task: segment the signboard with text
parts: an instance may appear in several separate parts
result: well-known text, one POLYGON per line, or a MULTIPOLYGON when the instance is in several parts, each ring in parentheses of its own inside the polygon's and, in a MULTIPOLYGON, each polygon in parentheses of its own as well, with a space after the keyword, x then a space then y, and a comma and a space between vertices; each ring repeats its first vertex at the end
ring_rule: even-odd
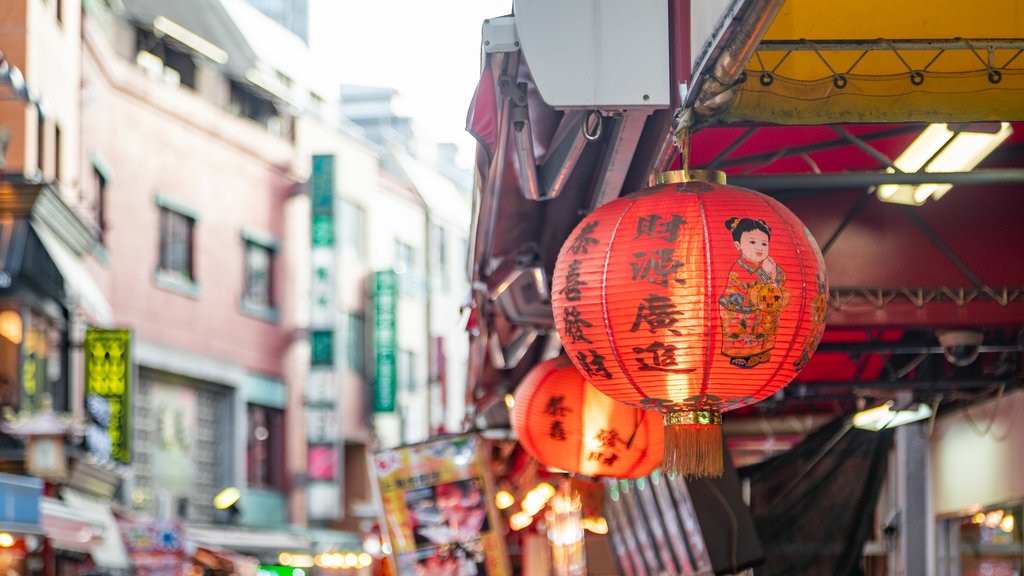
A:
POLYGON ((373 306, 374 310, 373 327, 373 340, 376 368, 374 394, 374 412, 395 412, 396 386, 397 379, 396 370, 397 335, 396 329, 397 285, 397 273, 393 270, 377 271, 373 277, 373 306))
POLYGON ((372 458, 382 506, 382 524, 390 542, 399 576, 415 576, 421 574, 474 574, 478 576, 504 576, 512 574, 504 544, 506 527, 493 502, 492 481, 486 463, 482 438, 475 435, 459 435, 433 439, 425 442, 376 452, 372 458))
POLYGON ((109 329, 87 328, 84 343, 85 367, 85 411, 87 418, 85 441, 88 450, 102 459, 108 459, 122 463, 129 463, 131 459, 130 434, 131 394, 134 373, 131 356, 132 335, 129 329, 109 329))

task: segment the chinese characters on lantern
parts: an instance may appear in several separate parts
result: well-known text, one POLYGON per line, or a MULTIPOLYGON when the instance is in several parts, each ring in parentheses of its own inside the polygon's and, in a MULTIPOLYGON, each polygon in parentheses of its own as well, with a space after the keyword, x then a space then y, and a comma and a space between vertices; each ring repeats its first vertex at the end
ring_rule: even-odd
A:
MULTIPOLYGON (((771 395, 790 382, 808 360, 820 338, 827 306, 827 283, 820 251, 804 225, 780 202, 754 191, 706 181, 666 178, 651 187, 603 204, 582 219, 560 250, 553 273, 552 302, 555 324, 568 358, 601 391, 630 406, 660 411, 672 433, 673 454, 711 454, 723 411, 745 406, 771 395)), ((694 468, 676 467, 706 473, 713 457, 699 456, 694 468)))
MULTIPOLYGON (((584 441, 584 445, 594 447, 587 450, 586 459, 606 465, 613 465, 619 457, 618 450, 628 448, 616 428, 600 428, 594 434, 590 442, 584 441)), ((563 419, 574 410, 566 405, 565 395, 550 395, 545 403, 543 414, 551 419, 548 425, 548 438, 554 441, 567 441, 568 433, 563 419)))
POLYGON ((542 465, 592 477, 632 478, 648 474, 660 464, 663 450, 663 429, 659 418, 649 417, 646 411, 617 402, 590 384, 565 355, 541 362, 531 369, 517 387, 510 421, 521 446, 542 465))
POLYGON ((551 439, 564 441, 567 437, 565 428, 562 419, 573 410, 565 405, 564 396, 550 396, 546 404, 544 410, 544 415, 552 417, 549 428, 549 436, 551 439))
MULTIPOLYGON (((648 240, 649 249, 631 252, 631 281, 651 284, 653 290, 666 289, 673 285, 685 285, 687 281, 683 274, 685 263, 674 256, 674 245, 678 241, 680 229, 688 224, 681 215, 644 214, 638 218, 634 240, 643 238, 648 240)), ((693 369, 680 366, 676 360, 677 346, 656 338, 658 334, 666 332, 676 336, 681 335, 676 325, 681 322, 683 314, 668 295, 655 291, 649 293, 637 303, 635 316, 630 331, 635 333, 645 330, 653 336, 651 340, 641 345, 633 346, 634 359, 639 370, 675 373, 690 373, 693 369)), ((564 338, 573 344, 583 342, 592 343, 586 332, 594 324, 584 317, 577 306, 570 304, 563 311, 564 338)), ((578 366, 584 367, 588 377, 614 378, 605 362, 605 357, 596 349, 577 351, 575 358, 578 366)), ((582 263, 579 259, 568 262, 564 286, 560 292, 568 303, 580 302, 583 288, 587 284, 579 272, 582 263)), ((594 220, 585 225, 566 247, 566 253, 577 255, 599 247, 602 243, 594 234, 601 222, 594 220)))

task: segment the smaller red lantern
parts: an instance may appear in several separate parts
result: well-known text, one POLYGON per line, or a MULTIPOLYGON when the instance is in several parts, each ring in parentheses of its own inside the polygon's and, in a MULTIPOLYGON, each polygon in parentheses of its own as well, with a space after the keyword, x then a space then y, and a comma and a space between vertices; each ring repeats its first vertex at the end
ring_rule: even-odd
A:
POLYGON ((592 386, 566 357, 560 357, 539 363, 528 373, 515 391, 511 423, 523 448, 539 462, 545 466, 592 477, 634 478, 650 474, 660 465, 663 457, 664 427, 657 414, 618 402, 592 386))

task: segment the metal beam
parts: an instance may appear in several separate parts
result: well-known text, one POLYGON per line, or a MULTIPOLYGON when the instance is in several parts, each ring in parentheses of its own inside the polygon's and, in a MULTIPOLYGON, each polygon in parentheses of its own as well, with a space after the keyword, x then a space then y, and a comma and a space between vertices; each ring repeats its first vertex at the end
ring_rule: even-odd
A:
POLYGON ((905 51, 916 50, 940 51, 997 49, 1002 50, 1024 50, 1024 40, 1017 38, 984 38, 966 39, 906 39, 832 40, 763 40, 757 47, 757 51, 783 51, 787 52, 800 51, 842 51, 901 50, 905 51))
POLYGON ((619 118, 606 117, 604 121, 606 126, 603 130, 607 132, 602 138, 608 138, 608 144, 597 170, 599 171, 597 181, 593 188, 594 191, 589 210, 593 210, 607 202, 616 199, 621 195, 629 167, 643 130, 649 111, 625 110, 619 118))
MULTIPOLYGON (((758 165, 778 159, 779 150, 772 150, 767 152, 729 158, 716 158, 715 162, 701 168, 724 170, 733 167, 739 166, 758 165)), ((916 124, 881 130, 857 136, 861 141, 868 143, 875 141, 880 141, 890 138, 911 135, 918 135, 924 128, 924 124, 916 124)), ((850 144, 846 138, 838 138, 819 142, 784 148, 788 156, 795 156, 833 150, 850 144)))
MULTIPOLYGON (((929 354, 940 355, 944 354, 943 346, 920 343, 877 341, 879 342, 821 342, 816 349, 816 353, 847 353, 853 355, 862 355, 868 353, 908 354, 929 354)), ((1000 343, 997 344, 983 344, 978 347, 980 353, 1007 352, 1024 352, 1024 344, 1000 343)))
POLYGON ((927 392, 983 390, 1001 385, 1013 384, 1017 380, 1016 376, 1011 375, 1003 377, 969 377, 957 378, 953 377, 891 380, 853 381, 795 381, 784 388, 782 403, 800 398, 813 398, 818 395, 847 391, 855 393, 859 391, 906 390, 927 392))
POLYGON ((1005 307, 1012 302, 1024 301, 1024 287, 1001 287, 981 286, 975 288, 953 287, 923 288, 835 287, 830 289, 829 308, 838 311, 850 305, 856 307, 866 301, 879 311, 896 299, 903 303, 909 303, 919 309, 931 302, 945 301, 954 303, 960 308, 973 301, 984 301, 995 302, 1005 307))
POLYGON ((852 172, 815 174, 811 173, 791 174, 729 175, 727 179, 729 184, 762 191, 769 190, 811 190, 824 191, 837 189, 864 188, 886 184, 937 184, 948 183, 956 186, 971 185, 1012 184, 1024 182, 1024 169, 981 169, 968 172, 944 173, 912 173, 852 172))

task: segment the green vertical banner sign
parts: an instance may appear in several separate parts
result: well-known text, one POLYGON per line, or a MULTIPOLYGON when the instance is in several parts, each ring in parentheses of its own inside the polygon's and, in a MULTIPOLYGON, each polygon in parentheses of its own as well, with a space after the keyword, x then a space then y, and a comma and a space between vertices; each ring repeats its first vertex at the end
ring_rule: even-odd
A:
MULTIPOLYGON (((333 205, 334 199, 335 157, 327 155, 318 155, 313 157, 312 173, 310 179, 311 215, 311 262, 312 266, 311 295, 312 306, 310 322, 312 330, 334 332, 335 315, 334 294, 335 290, 334 223, 333 205)), ((331 356, 326 364, 321 357, 314 360, 314 365, 333 365, 333 350, 331 356)), ((325 337, 321 334, 321 344, 325 337)))
POLYGON ((86 449, 101 458, 127 464, 131 461, 130 437, 131 433, 130 421, 131 407, 130 401, 134 371, 131 356, 131 330, 87 328, 84 341, 85 371, 85 412, 88 418, 86 434, 86 449))
POLYGON ((376 370, 376 381, 374 397, 374 412, 394 412, 396 396, 396 351, 397 345, 396 322, 397 292, 397 275, 394 269, 374 272, 373 281, 373 308, 374 312, 373 327, 373 340, 376 370))
POLYGON ((310 179, 310 189, 312 216, 312 245, 317 246, 333 246, 333 207, 335 160, 333 155, 314 155, 313 160, 312 171, 310 179))

